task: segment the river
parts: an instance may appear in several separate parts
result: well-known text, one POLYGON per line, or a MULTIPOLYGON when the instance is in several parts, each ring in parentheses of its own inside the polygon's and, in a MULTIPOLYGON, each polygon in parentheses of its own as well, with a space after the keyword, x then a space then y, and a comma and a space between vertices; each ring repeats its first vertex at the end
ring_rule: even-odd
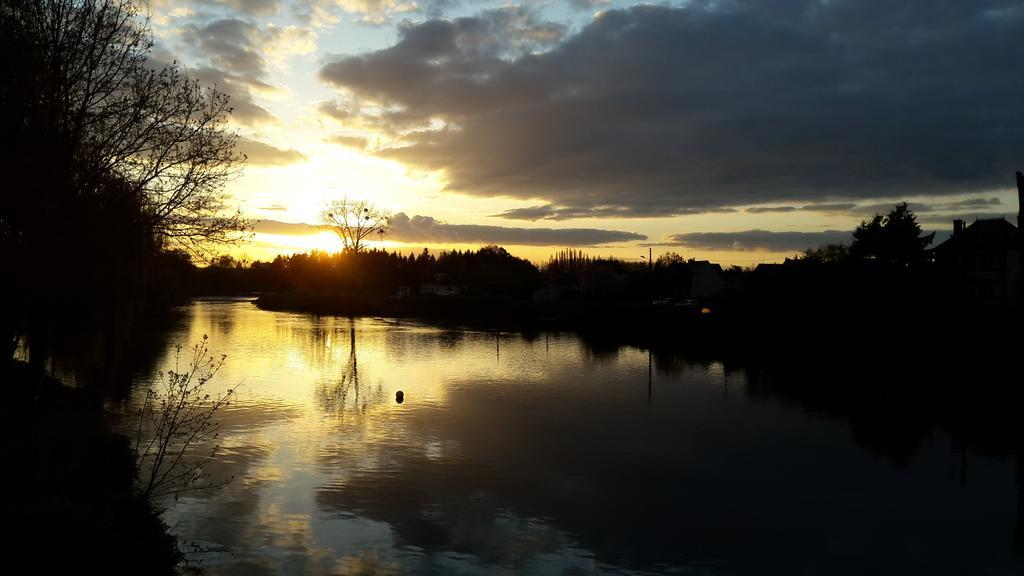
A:
MULTIPOLYGON (((340 318, 262 311, 246 300, 198 300, 187 306, 165 336, 168 342, 188 347, 208 335, 210 351, 228 358, 207 389, 215 394, 237 385, 236 400, 220 414, 220 451, 208 470, 215 480, 231 480, 224 487, 191 493, 163 502, 165 519, 182 541, 198 547, 189 557, 212 574, 662 574, 1015 574, 1022 570, 1014 455, 973 450, 937 426, 909 436, 912 441, 875 442, 846 414, 812 408, 785 395, 766 393, 752 371, 658 355, 633 347, 595 347, 566 332, 530 335, 439 328, 407 321, 340 318)), ((135 399, 154 377, 139 373, 135 399)), ((155 367, 174 366, 170 350, 155 367)))

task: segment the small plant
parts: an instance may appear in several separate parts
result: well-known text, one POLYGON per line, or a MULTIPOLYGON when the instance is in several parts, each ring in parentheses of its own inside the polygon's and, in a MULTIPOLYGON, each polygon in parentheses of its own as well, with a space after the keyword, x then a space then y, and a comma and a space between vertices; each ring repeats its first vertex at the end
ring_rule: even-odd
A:
POLYGON ((218 448, 219 422, 213 418, 221 408, 228 406, 235 393, 236 386, 217 396, 211 396, 204 388, 225 363, 226 355, 216 359, 209 353, 207 346, 208 337, 204 335, 201 341, 193 347, 191 358, 185 370, 180 369, 182 346, 176 346, 175 367, 162 374, 162 386, 154 385, 149 389, 139 410, 134 449, 136 460, 135 475, 139 482, 139 495, 149 498, 171 495, 177 496, 182 492, 222 486, 228 482, 208 482, 210 475, 204 468, 216 455, 218 448))

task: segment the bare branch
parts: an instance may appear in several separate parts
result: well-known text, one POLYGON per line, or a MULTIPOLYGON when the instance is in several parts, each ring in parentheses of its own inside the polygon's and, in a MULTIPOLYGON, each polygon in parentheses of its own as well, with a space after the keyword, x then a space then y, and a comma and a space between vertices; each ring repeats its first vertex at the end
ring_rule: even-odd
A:
POLYGON ((364 248, 366 239, 376 235, 382 238, 387 232, 390 225, 391 216, 389 212, 378 208, 370 202, 363 200, 356 200, 347 197, 327 203, 321 214, 321 222, 328 228, 337 234, 342 241, 345 251, 358 252, 364 248))

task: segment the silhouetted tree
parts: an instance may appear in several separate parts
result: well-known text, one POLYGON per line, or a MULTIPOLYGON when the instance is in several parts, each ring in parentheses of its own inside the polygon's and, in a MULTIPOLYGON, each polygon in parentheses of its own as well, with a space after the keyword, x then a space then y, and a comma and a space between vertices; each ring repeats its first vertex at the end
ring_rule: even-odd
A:
POLYGON ((934 233, 924 235, 907 203, 898 203, 886 216, 877 214, 869 221, 863 221, 855 230, 853 234, 854 239, 849 252, 854 257, 862 259, 871 259, 899 267, 905 267, 923 262, 926 247, 933 241, 934 233))
POLYGON ((563 249, 551 256, 544 267, 544 271, 549 274, 557 274, 578 273, 589 265, 594 260, 590 256, 581 250, 563 249))
MULTIPOLYGON (((123 224, 143 227, 168 245, 200 253, 207 244, 227 242, 248 225, 237 212, 227 212, 224 185, 239 170, 244 157, 235 151, 236 134, 225 128, 231 109, 226 95, 187 78, 175 63, 162 65, 151 58, 152 34, 137 8, 130 0, 10 0, 0 10, 4 32, 13 38, 3 47, 12 59, 8 81, 18 86, 4 90, 0 99, 14 132, 7 135, 19 144, 19 169, 46 166, 32 173, 27 186, 58 202, 65 196, 90 197, 107 194, 105 201, 133 202, 138 213, 134 221, 123 224)), ((21 218, 38 218, 40 214, 32 210, 21 218)))
POLYGON ((121 343, 99 335, 102 330, 126 339, 136 313, 158 301, 148 296, 160 278, 158 254, 161 248, 203 253, 212 245, 232 241, 247 225, 240 215, 227 209, 224 185, 240 168, 243 157, 234 150, 236 135, 225 126, 230 109, 225 95, 188 79, 178 65, 159 63, 151 58, 152 36, 146 20, 129 0, 6 0, 0 4, 0 124, 0 173, 6 178, 3 210, 0 214, 0 256, 14 271, 14 279, 2 285, 4 308, 0 323, 7 358, 15 347, 26 345, 34 362, 54 355, 57 341, 64 338, 66 351, 84 358, 100 369, 113 364, 110 354, 123 354, 121 343), (71 337, 70 326, 81 333, 71 337))
POLYGON ((675 252, 668 252, 659 256, 656 261, 656 266, 667 267, 677 264, 685 263, 685 258, 681 255, 675 252))
POLYGON ((382 237, 387 231, 390 221, 390 213, 380 209, 370 202, 363 200, 355 200, 348 197, 330 202, 321 214, 321 221, 342 240, 345 251, 360 252, 364 246, 364 241, 375 235, 382 237))
POLYGON ((815 248, 808 248, 800 255, 799 259, 811 262, 828 263, 841 263, 847 261, 850 257, 850 247, 842 242, 837 244, 828 244, 815 248))

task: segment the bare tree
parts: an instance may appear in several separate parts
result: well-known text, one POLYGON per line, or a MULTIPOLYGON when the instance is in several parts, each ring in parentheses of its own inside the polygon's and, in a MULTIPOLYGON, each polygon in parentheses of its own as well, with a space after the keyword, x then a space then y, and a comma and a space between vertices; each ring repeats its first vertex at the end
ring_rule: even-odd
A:
POLYGON ((205 391, 205 386, 216 374, 225 362, 225 356, 215 359, 207 349, 207 336, 194 347, 187 367, 180 368, 181 345, 176 348, 175 369, 165 372, 161 387, 152 386, 147 393, 137 415, 134 451, 136 458, 135 474, 139 482, 139 492, 144 498, 175 495, 188 491, 221 486, 224 482, 210 484, 205 467, 215 456, 219 446, 216 442, 220 429, 215 418, 217 412, 228 405, 235 392, 235 387, 215 398, 205 391))
POLYGON ((321 221, 328 228, 337 234, 342 241, 346 252, 360 252, 365 246, 365 240, 375 235, 381 238, 387 233, 391 217, 390 213, 380 209, 370 202, 363 200, 354 200, 346 197, 342 199, 329 202, 321 214, 321 221))
POLYGON ((177 63, 160 63, 152 59, 153 39, 147 20, 130 0, 5 0, 0 10, 6 33, 10 33, 31 63, 16 67, 16 81, 23 84, 22 93, 4 94, 3 104, 16 106, 17 124, 25 134, 12 136, 30 144, 25 157, 42 157, 53 166, 54 177, 40 181, 47 194, 60 187, 78 199, 92 195, 121 196, 138 208, 136 225, 150 229, 163 244, 201 254, 205 245, 235 241, 249 226, 237 211, 228 210, 224 185, 240 170, 245 157, 235 151, 237 135, 225 125, 232 110, 225 94, 189 78, 177 63))

